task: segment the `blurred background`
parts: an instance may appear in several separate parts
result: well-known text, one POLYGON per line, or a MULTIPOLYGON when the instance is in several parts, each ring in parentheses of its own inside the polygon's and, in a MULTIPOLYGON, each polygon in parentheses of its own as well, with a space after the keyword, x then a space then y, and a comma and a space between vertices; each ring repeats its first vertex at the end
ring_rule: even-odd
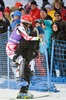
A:
MULTIPOLYGON (((7 0, 7 3, 6 0, 2 0, 5 2, 5 6, 9 5, 10 7, 13 6, 16 1, 19 1, 22 2, 24 5, 29 1, 31 0, 7 0)), ((37 3, 39 7, 39 9, 42 5, 42 0, 34 0, 38 2, 37 3)), ((64 1, 64 5, 66 6, 66 0, 62 0, 64 1)), ((47 0, 51 3, 54 1, 52 0, 47 0)))

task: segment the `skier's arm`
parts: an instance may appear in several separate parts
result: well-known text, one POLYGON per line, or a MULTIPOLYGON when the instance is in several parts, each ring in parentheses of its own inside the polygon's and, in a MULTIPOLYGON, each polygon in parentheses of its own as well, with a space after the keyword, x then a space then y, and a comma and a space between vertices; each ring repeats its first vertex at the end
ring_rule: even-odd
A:
POLYGON ((22 37, 26 40, 30 40, 30 41, 34 40, 38 40, 39 38, 40 37, 29 36, 24 29, 21 33, 22 37))

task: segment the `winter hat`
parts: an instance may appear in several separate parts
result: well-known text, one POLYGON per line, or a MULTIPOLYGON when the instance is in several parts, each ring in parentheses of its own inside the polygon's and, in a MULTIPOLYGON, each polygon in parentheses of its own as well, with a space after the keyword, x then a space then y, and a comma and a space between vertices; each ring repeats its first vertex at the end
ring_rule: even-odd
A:
POLYGON ((46 8, 42 8, 41 11, 43 11, 47 13, 47 9, 46 8))
POLYGON ((17 10, 12 14, 12 17, 17 16, 21 17, 21 12, 17 10))
POLYGON ((18 7, 20 8, 17 10, 21 11, 24 10, 24 11, 26 10, 22 7, 18 7))
POLYGON ((24 5, 22 3, 18 2, 16 2, 15 5, 15 7, 19 9, 19 7, 22 7, 24 5))
POLYGON ((35 22, 36 23, 41 23, 40 19, 36 19, 35 22))
POLYGON ((49 4, 45 5, 46 10, 48 7, 51 11, 52 9, 52 5, 50 4, 49 4))
POLYGON ((8 12, 10 15, 10 8, 8 7, 7 6, 4 10, 4 12, 8 12))
POLYGON ((37 6, 38 6, 36 2, 36 1, 33 0, 31 3, 31 6, 33 4, 37 6))
POLYGON ((0 10, 0 17, 3 17, 3 14, 0 10))

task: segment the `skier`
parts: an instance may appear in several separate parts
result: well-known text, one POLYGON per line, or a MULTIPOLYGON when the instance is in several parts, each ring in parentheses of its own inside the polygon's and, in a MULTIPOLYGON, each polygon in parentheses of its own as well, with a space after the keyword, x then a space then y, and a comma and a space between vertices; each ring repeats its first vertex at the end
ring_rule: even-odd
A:
MULTIPOLYGON (((6 46, 6 52, 7 54, 11 59, 12 60, 16 63, 18 63, 19 71, 19 76, 18 76, 21 80, 20 85, 21 87, 18 95, 17 98, 23 98, 21 99, 28 98, 32 98, 32 94, 29 94, 28 91, 29 86, 30 82, 30 78, 31 74, 29 63, 32 62, 32 64, 34 64, 34 60, 32 60, 36 57, 37 57, 38 54, 37 51, 39 47, 38 45, 39 45, 38 39, 39 41, 39 36, 29 36, 31 29, 30 31, 30 27, 32 23, 32 19, 30 15, 25 15, 21 17, 21 21, 20 25, 15 28, 9 38, 8 42, 6 46)), ((34 31, 33 30, 32 33, 34 32, 35 35, 36 32, 34 31)))

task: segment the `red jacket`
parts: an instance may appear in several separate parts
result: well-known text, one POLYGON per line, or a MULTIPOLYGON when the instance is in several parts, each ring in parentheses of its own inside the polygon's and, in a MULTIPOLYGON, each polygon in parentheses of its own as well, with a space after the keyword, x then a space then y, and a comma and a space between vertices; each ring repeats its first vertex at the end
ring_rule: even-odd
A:
POLYGON ((62 19, 66 21, 66 9, 65 8, 61 8, 60 12, 62 17, 62 19))
POLYGON ((40 18, 40 9, 36 8, 37 9, 34 9, 30 11, 30 15, 33 19, 33 21, 32 25, 34 26, 35 24, 35 20, 40 18))

